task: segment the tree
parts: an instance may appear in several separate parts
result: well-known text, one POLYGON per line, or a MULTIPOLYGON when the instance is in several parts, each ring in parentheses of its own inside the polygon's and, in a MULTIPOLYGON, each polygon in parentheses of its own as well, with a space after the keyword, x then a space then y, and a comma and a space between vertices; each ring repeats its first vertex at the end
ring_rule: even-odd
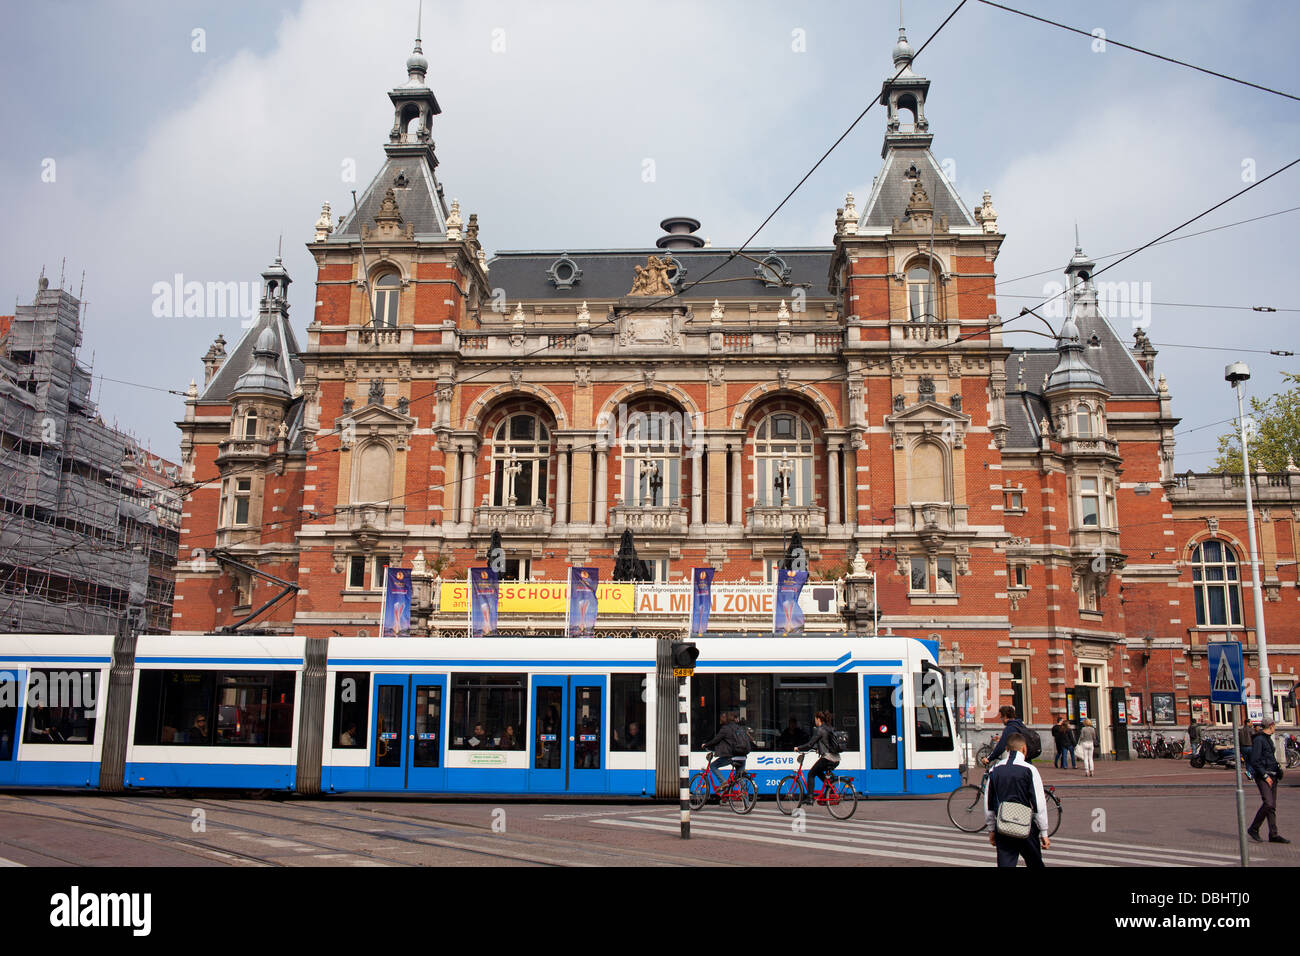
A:
MULTIPOLYGON (((1300 463, 1300 374, 1283 373, 1284 380, 1292 384, 1291 388, 1276 394, 1265 400, 1251 397, 1248 421, 1253 419, 1255 429, 1248 441, 1251 471, 1284 472, 1290 463, 1300 463)), ((1211 468, 1216 472, 1241 473, 1242 459, 1238 432, 1234 429, 1231 433, 1220 436, 1217 457, 1211 468)))

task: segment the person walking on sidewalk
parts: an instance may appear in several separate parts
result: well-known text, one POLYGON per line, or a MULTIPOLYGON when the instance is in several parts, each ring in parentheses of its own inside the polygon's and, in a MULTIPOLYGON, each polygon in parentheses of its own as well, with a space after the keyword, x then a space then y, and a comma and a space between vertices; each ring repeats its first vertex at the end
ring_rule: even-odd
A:
POLYGON ((1291 843, 1278 833, 1276 815, 1277 785, 1282 776, 1282 771, 1276 759, 1272 740, 1276 725, 1272 718, 1266 718, 1253 739, 1248 764, 1262 799, 1262 804, 1247 832, 1254 842, 1262 842, 1260 830, 1262 824, 1267 821, 1270 835, 1268 841, 1274 843, 1291 843))
POLYGON ((1090 719, 1084 718, 1079 735, 1078 749, 1082 752, 1084 765, 1085 775, 1090 777, 1095 775, 1094 770, 1093 758, 1097 735, 1090 719))
POLYGON ((1061 725, 1062 731, 1061 736, 1064 749, 1061 764, 1062 769, 1065 769, 1065 755, 1069 756, 1071 770, 1077 769, 1077 763, 1075 749, 1077 742, 1077 737, 1074 725, 1069 722, 1068 716, 1064 716, 1061 725))
POLYGON ((1066 721, 1066 716, 1062 714, 1057 723, 1053 725, 1051 731, 1054 742, 1054 760, 1053 764, 1054 768, 1060 768, 1064 769, 1065 749, 1062 740, 1062 731, 1066 721))

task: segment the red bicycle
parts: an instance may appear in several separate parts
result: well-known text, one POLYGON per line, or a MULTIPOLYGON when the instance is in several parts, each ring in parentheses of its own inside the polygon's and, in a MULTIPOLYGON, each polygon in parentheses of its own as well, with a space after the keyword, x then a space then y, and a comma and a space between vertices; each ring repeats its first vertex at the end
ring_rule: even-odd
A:
POLYGON ((715 796, 736 813, 745 814, 752 810, 757 800, 757 789, 753 776, 745 771, 743 758, 733 758, 730 775, 726 781, 719 785, 709 762, 715 756, 711 752, 706 755, 706 764, 704 770, 693 775, 689 787, 689 805, 693 811, 702 808, 711 796, 715 796))
MULTIPOLYGON (((827 775, 826 781, 822 789, 814 794, 812 802, 826 806, 830 814, 838 819, 848 819, 855 813, 858 800, 852 777, 839 777, 832 772, 827 775)), ((805 754, 800 753, 797 759, 798 765, 796 772, 786 776, 777 784, 776 797, 778 809, 786 815, 791 815, 808 793, 808 786, 802 767, 805 754)))

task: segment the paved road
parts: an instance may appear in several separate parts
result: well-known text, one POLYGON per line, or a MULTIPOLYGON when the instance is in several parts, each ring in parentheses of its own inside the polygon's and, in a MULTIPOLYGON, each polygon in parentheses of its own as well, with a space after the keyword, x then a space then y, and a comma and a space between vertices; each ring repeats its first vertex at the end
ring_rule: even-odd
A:
MULTIPOLYGON (((680 840, 677 808, 663 804, 399 800, 250 800, 203 796, 101 796, 86 794, 0 793, 0 865, 73 866, 477 866, 866 865, 989 866, 994 860, 985 834, 962 834, 948 823, 942 798, 862 801, 852 821, 834 821, 821 807, 808 809, 801 829, 766 799, 747 817, 713 805, 693 814, 692 840, 680 840)), ((1225 787, 1154 787, 1093 786, 1063 787, 1064 823, 1046 856, 1049 864, 1080 866, 1233 866, 1238 862, 1232 789, 1225 787)), ((1300 846, 1252 845, 1252 865, 1300 866, 1300 846)), ((1282 824, 1300 812, 1300 794, 1282 793, 1282 824)))

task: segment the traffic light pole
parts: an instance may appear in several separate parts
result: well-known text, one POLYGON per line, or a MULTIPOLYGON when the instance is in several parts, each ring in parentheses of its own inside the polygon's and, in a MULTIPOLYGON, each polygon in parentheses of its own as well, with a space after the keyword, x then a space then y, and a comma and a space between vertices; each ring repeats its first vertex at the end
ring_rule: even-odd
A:
POLYGON ((678 679, 679 734, 679 779, 681 822, 681 839, 690 839, 689 767, 689 756, 690 750, 689 737, 687 685, 688 678, 681 675, 678 679))

